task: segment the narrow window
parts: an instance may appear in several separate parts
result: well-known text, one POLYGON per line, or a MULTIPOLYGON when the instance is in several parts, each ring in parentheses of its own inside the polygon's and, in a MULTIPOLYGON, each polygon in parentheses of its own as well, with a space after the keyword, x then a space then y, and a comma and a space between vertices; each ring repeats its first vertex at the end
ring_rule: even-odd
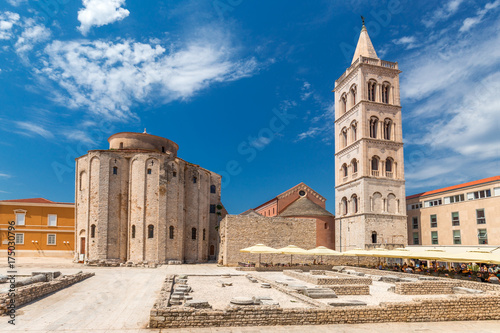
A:
POLYGON ((196 240, 197 235, 197 231, 196 228, 192 228, 192 240, 196 240))
POLYGON ((346 197, 342 198, 342 210, 344 215, 347 215, 348 213, 348 202, 346 197))
POLYGON ((374 81, 369 81, 368 84, 368 99, 371 101, 375 101, 376 87, 376 82, 374 81))
POLYGON ((419 245, 419 233, 417 232, 413 232, 413 244, 415 245, 419 245))
POLYGON ((148 168, 147 170, 147 174, 151 174, 152 173, 152 169, 148 168))
POLYGON ((95 238, 95 234, 96 228, 95 224, 92 224, 91 227, 91 238, 95 238))
POLYGON ((354 160, 352 160, 351 165, 352 163, 353 173, 357 173, 358 171, 358 167, 357 162, 354 158, 354 160))
POLYGON ((374 232, 372 232, 372 243, 375 244, 377 243, 377 234, 374 230, 374 232))
POLYGON ((47 237, 47 245, 56 245, 56 235, 54 234, 48 234, 47 237))
POLYGON ((353 206, 353 213, 357 213, 358 211, 358 200, 356 195, 355 194, 352 198, 353 206))
POLYGON ((373 138, 377 138, 378 120, 376 117, 372 117, 370 120, 370 137, 373 138))
POLYGON ((387 104, 389 103, 390 85, 391 84, 385 83, 384 83, 382 87, 382 102, 387 104))
POLYGON ((384 122, 384 139, 387 140, 391 140, 391 135, 392 121, 390 119, 386 119, 384 122))
POLYGON ((165 153, 165 147, 162 146, 162 153, 165 153))
POLYGON ((354 123, 351 125, 352 137, 353 142, 357 140, 357 125, 358 124, 354 123))
POLYGON ((210 193, 216 193, 216 186, 215 185, 211 185, 210 189, 210 193))
POLYGON ((175 177, 177 176, 177 172, 175 171, 173 171, 173 175, 172 173, 173 177, 175 177))
POLYGON ((412 220, 412 225, 413 229, 418 229, 419 227, 418 217, 413 217, 412 220))
POLYGON ((215 255, 215 249, 214 245, 211 245, 210 248, 210 255, 213 256, 215 255))
POLYGON ((486 224, 485 215, 485 210, 483 209, 478 209, 476 210, 477 224, 486 224))
POLYGON ((148 238, 152 239, 153 237, 154 239, 154 227, 153 225, 149 225, 148 228, 148 238))
POLYGON ((462 244, 461 243, 461 235, 460 230, 453 230, 453 244, 458 245, 462 244))
POLYGON ((347 177, 348 175, 348 168, 346 164, 345 163, 342 165, 342 169, 343 177, 347 177))
POLYGON ((487 233, 487 229, 478 229, 478 241, 480 245, 483 245, 488 244, 487 233))
POLYGON ((436 231, 432 231, 431 234, 431 243, 434 245, 438 245, 438 232, 436 231))
POLYGON ((57 226, 57 215, 55 214, 49 214, 48 217, 48 226, 57 226))
POLYGON ((356 86, 354 86, 351 89, 352 103, 353 107, 356 103, 356 86))
POLYGON ((19 244, 20 245, 24 244, 24 233, 16 233, 15 236, 15 244, 19 244))
POLYGON ((135 238, 136 234, 136 229, 135 225, 132 225, 131 230, 131 238, 135 238))
POLYGON ((25 213, 15 213, 16 221, 16 225, 25 225, 25 213))
POLYGON ((203 240, 207 239, 206 238, 206 231, 207 230, 203 229, 203 240))
POLYGON ((197 177, 193 177, 193 180, 192 178, 193 183, 197 183, 197 177))
POLYGON ((118 171, 118 168, 117 167, 113 167, 113 174, 116 175, 117 175, 118 171))
POLYGON ((345 113, 347 110, 347 99, 345 94, 343 95, 342 95, 341 99, 342 109, 342 113, 345 113))
POLYGON ((348 143, 347 136, 347 130, 345 127, 342 131, 342 147, 346 147, 348 143))
POLYGON ((388 172, 392 172, 392 161, 389 159, 387 159, 386 162, 386 171, 388 172))
POLYGON ((459 216, 459 212, 452 212, 452 226, 459 226, 460 224, 459 216))
POLYGON ((436 228, 437 226, 437 216, 438 215, 434 214, 430 216, 430 220, 431 228, 436 228))
POLYGON ((211 204, 210 207, 210 213, 214 214, 215 212, 216 214, 216 206, 215 204, 211 204))
POLYGON ((378 171, 379 165, 379 161, 377 157, 373 157, 371 163, 372 171, 378 171))
POLYGON ((123 142, 120 142, 120 149, 123 149, 124 145, 123 146, 123 142))
POLYGON ((174 239, 174 228, 175 227, 171 226, 169 228, 169 237, 170 239, 174 239))
POLYGON ((326 223, 324 223, 324 229, 328 229, 328 224, 326 223))

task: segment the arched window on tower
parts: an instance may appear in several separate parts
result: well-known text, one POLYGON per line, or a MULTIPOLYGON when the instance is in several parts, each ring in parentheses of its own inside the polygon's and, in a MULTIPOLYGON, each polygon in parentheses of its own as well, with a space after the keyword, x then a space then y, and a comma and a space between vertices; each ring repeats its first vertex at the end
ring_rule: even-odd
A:
POLYGON ((169 239, 174 239, 174 228, 175 227, 171 226, 169 228, 169 239))
POLYGON ((345 93, 344 93, 341 98, 341 106, 342 114, 346 112, 347 112, 347 97, 345 93))
POLYGON ((347 215, 348 213, 348 202, 346 197, 343 197, 341 201, 341 205, 342 213, 343 215, 347 215))
POLYGON ((379 175, 379 158, 377 156, 373 156, 371 162, 371 172, 372 176, 374 176, 378 177, 379 175))
POLYGON ((344 178, 348 177, 348 168, 346 163, 345 162, 342 166, 342 174, 344 178))
POLYGON ((351 98, 353 107, 355 105, 357 101, 356 97, 357 89, 356 85, 353 85, 350 90, 351 94, 352 97, 351 98))
POLYGON ((387 104, 389 103, 390 89, 390 85, 388 82, 384 82, 382 86, 382 102, 387 104))
POLYGON ((371 117, 370 120, 370 137, 373 138, 377 138, 378 120, 378 118, 376 117, 371 117))
POLYGON ((117 167, 113 167, 113 174, 116 175, 117 175, 118 171, 118 168, 117 167))
POLYGON ((353 213, 357 213, 358 211, 358 199, 356 194, 354 194, 351 198, 352 205, 353 211, 353 213))
POLYGON ((196 240, 197 235, 197 231, 196 228, 192 228, 192 240, 196 240))
POLYGON ((347 135, 347 128, 344 127, 342 130, 342 147, 346 147, 348 142, 347 135))
POLYGON ((391 119, 387 118, 384 121, 384 139, 389 140, 391 140, 391 131, 393 124, 391 119))
POLYGON ((377 82, 374 80, 370 80, 368 83, 368 100, 370 101, 374 101, 376 100, 375 95, 376 97, 376 88, 377 82))
POLYGON ((203 240, 207 239, 206 238, 206 229, 203 229, 202 233, 203 231, 203 240))
POLYGON ((136 229, 135 225, 132 225, 131 230, 131 238, 135 238, 136 234, 136 229))
POLYGON ((96 226, 97 225, 93 224, 91 226, 91 234, 90 236, 91 238, 95 238, 96 226))
POLYGON ((148 225, 148 238, 152 239, 153 237, 154 239, 154 226, 152 225, 148 225))
POLYGON ((372 234, 372 243, 375 244, 377 243, 377 232, 373 231, 372 234))
POLYGON ((351 133, 352 140, 353 142, 357 140, 357 122, 355 121, 354 120, 351 124, 351 131, 352 135, 351 133))
POLYGON ((392 159, 391 158, 387 158, 385 164, 386 177, 391 178, 393 178, 393 164, 394 164, 392 159))
POLYGON ((211 185, 210 189, 210 193, 216 193, 216 186, 215 185, 211 185))
MULTIPOLYGON (((357 159, 353 159, 351 162, 353 175, 354 174, 358 172, 358 164, 356 160, 357 159)), ((354 175, 353 176, 354 178, 354 175)))

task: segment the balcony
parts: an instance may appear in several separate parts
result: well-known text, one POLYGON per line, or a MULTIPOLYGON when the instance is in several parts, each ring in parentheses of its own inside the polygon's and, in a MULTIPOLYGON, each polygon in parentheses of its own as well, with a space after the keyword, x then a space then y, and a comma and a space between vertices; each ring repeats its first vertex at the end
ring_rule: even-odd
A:
POLYGON ((386 172, 386 177, 389 178, 394 178, 394 176, 393 172, 386 172))
POLYGON ((343 181, 344 183, 347 182, 348 178, 347 176, 345 177, 343 177, 343 181))
POLYGON ((353 172, 352 177, 353 179, 357 178, 358 174, 356 173, 358 172, 354 173, 353 172))
POLYGON ((371 172, 372 176, 377 177, 379 177, 380 172, 377 170, 372 170, 371 172))

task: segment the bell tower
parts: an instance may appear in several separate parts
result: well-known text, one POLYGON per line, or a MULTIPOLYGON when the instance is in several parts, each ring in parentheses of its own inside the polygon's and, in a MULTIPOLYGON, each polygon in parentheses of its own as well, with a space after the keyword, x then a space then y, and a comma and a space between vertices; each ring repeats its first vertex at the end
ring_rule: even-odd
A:
POLYGON ((405 195, 404 162, 399 77, 400 72, 397 62, 390 62, 379 59, 363 22, 362 28, 351 66, 335 81, 335 162, 336 188, 335 192, 336 210, 336 250, 344 251, 356 248, 373 248, 378 247, 393 248, 407 245, 407 231, 405 195))

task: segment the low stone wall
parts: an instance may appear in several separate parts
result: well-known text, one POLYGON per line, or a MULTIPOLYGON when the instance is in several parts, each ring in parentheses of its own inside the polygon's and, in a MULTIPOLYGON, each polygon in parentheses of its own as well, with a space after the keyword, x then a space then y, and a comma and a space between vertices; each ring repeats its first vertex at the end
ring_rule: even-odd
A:
POLYGON ((450 299, 419 299, 409 302, 385 303, 375 306, 301 309, 284 309, 272 306, 238 307, 229 307, 223 310, 199 310, 182 307, 159 308, 151 310, 149 328, 165 328, 249 326, 342 324, 372 323, 381 322, 416 322, 482 320, 500 320, 500 296, 496 295, 457 295, 450 299))
POLYGON ((372 279, 350 275, 345 274, 341 274, 327 271, 324 273, 328 275, 314 275, 302 273, 292 270, 284 270, 283 273, 288 276, 296 278, 303 281, 317 285, 329 285, 372 285, 372 279))
MULTIPOLYGON (((431 276, 437 279, 434 281, 451 281, 458 284, 458 286, 473 289, 481 290, 487 292, 491 292, 500 293, 500 285, 493 284, 474 281, 455 279, 444 277, 439 277, 431 276)), ((347 266, 344 270, 352 270, 370 275, 374 275, 383 276, 391 275, 396 276, 402 278, 417 278, 427 275, 398 272, 382 270, 372 269, 357 267, 347 266)))
MULTIPOLYGON (((15 289, 15 297, 14 299, 16 308, 24 304, 28 303, 41 297, 64 288, 95 275, 95 273, 84 273, 80 272, 76 274, 63 276, 48 282, 41 282, 19 287, 15 289)), ((11 297, 5 293, 0 295, 0 315, 6 315, 10 312, 8 306, 11 302, 11 297)))
POLYGON ((421 295, 436 294, 434 295, 443 294, 454 294, 453 287, 459 287, 460 285, 459 281, 420 281, 416 282, 396 282, 394 291, 396 294, 407 295, 421 295))
POLYGON ((256 271, 258 272, 277 271, 292 270, 297 269, 301 270, 305 272, 309 272, 315 270, 315 271, 320 270, 331 270, 333 266, 331 265, 311 265, 309 266, 299 266, 295 267, 291 266, 284 266, 262 267, 237 267, 236 270, 239 271, 256 271))
POLYGON ((327 285, 326 287, 330 288, 331 289, 338 295, 370 295, 370 286, 368 285, 353 284, 349 285, 347 284, 345 285, 327 285))

